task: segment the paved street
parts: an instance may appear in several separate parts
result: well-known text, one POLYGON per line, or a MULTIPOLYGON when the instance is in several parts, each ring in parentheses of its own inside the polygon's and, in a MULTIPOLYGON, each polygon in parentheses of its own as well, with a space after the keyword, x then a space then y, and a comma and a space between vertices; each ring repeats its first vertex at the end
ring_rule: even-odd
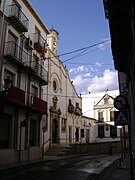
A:
POLYGON ((77 156, 61 159, 57 157, 52 158, 50 161, 50 157, 45 157, 45 162, 39 163, 34 165, 24 166, 22 167, 24 168, 16 168, 12 170, 4 171, 4 172, 0 174, 1 178, 1 180, 17 180, 15 179, 23 180, 27 179, 40 180, 47 179, 52 180, 57 179, 61 180, 66 179, 71 180, 75 179, 80 180, 89 179, 93 179, 97 175, 103 171, 105 167, 108 167, 114 160, 119 158, 119 155, 108 156, 106 155, 100 155, 96 156, 81 156, 77 157, 77 156))

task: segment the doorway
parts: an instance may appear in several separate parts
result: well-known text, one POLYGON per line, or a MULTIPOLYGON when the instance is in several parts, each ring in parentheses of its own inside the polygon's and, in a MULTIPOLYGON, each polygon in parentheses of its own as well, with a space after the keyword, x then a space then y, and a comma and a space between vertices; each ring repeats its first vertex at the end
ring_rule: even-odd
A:
POLYGON ((90 142, 89 133, 90 135, 89 129, 86 129, 86 143, 89 143, 90 142))
POLYGON ((69 143, 72 143, 72 127, 69 127, 69 143))
POLYGON ((76 128, 75 136, 76 138, 76 142, 79 142, 79 128, 76 128))
POLYGON ((58 131, 59 127, 58 129, 58 123, 57 119, 54 119, 52 123, 52 143, 58 143, 58 131))

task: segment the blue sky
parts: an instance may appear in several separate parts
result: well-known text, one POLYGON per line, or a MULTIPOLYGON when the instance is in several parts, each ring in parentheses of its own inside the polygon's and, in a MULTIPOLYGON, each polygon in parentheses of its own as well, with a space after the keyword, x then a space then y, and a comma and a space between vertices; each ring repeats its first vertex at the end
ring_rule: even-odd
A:
MULTIPOLYGON (((55 28, 59 33, 59 40, 58 53, 59 55, 76 50, 94 45, 104 41, 110 39, 109 25, 107 20, 105 18, 103 4, 103 0, 43 0, 29 0, 32 5, 47 27, 48 29, 55 28)), ((93 93, 102 92, 107 89, 109 90, 118 89, 117 80, 117 73, 114 69, 112 54, 111 52, 110 41, 100 44, 94 47, 89 49, 83 53, 80 50, 79 52, 64 56, 60 56, 61 61, 65 64, 69 72, 70 77, 74 84, 79 95, 80 94, 86 94, 89 92, 93 93), (80 57, 78 53, 82 53, 80 57), (73 56, 78 56, 74 59, 73 56)))

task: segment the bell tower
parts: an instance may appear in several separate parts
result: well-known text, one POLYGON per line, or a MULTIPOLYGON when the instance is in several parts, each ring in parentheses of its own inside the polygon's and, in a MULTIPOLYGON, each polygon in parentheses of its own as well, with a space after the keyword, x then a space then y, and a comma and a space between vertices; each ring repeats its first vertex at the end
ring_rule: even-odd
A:
POLYGON ((49 36, 49 47, 54 54, 57 55, 58 47, 58 37, 59 33, 55 30, 53 28, 50 30, 51 34, 49 36))

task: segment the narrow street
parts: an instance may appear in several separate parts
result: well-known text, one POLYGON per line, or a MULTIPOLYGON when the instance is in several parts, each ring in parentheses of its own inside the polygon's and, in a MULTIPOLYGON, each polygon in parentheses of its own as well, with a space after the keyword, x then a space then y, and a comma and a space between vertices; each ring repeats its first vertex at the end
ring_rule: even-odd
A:
POLYGON ((23 167, 24 168, 18 168, 0 173, 1 179, 2 180, 18 180, 16 179, 23 180, 27 179, 38 180, 48 179, 51 180, 57 179, 61 180, 65 179, 69 180, 78 179, 76 180, 93 179, 98 174, 104 170, 104 168, 109 166, 113 161, 119 157, 118 155, 106 156, 108 155, 100 155, 96 156, 87 156, 71 157, 62 159, 54 160, 47 160, 46 158, 45 162, 40 163, 23 167))

